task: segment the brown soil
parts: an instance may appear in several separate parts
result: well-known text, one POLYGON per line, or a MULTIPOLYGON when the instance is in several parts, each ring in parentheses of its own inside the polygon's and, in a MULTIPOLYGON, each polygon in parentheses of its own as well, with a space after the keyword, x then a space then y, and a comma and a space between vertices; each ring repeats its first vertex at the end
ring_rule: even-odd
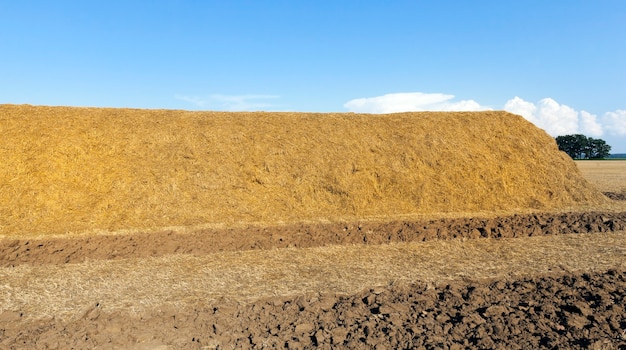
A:
POLYGON ((80 236, 62 239, 0 239, 0 266, 15 266, 26 263, 33 265, 76 263, 96 259, 117 259, 137 257, 155 257, 171 254, 183 254, 204 255, 222 251, 232 251, 294 247, 303 248, 330 245, 361 244, 376 244, 462 238, 504 238, 559 234, 617 231, 626 230, 626 212, 587 212, 579 213, 513 215, 508 217, 443 219, 418 222, 371 222, 349 223, 306 224, 271 227, 257 227, 204 230, 183 234, 170 231, 121 235, 80 236))
POLYGON ((421 348, 465 349, 470 348, 526 349, 539 348, 626 349, 626 270, 611 270, 600 273, 556 274, 517 279, 455 282, 432 286, 424 283, 402 284, 366 290, 353 295, 326 294, 271 298, 248 303, 225 302, 200 305, 186 309, 154 308, 152 312, 137 316, 123 312, 105 313, 95 304, 76 319, 66 323, 51 319, 11 327, 11 321, 19 320, 20 314, 0 313, 0 347, 8 349, 96 349, 126 348, 140 349, 322 348, 327 349, 341 347, 358 349, 421 348))

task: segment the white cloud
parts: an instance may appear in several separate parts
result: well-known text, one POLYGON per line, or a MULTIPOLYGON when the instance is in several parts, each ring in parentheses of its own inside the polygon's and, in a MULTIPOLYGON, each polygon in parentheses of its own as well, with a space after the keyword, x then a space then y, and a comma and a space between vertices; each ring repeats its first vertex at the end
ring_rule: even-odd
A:
POLYGON ((374 97, 353 99, 344 104, 344 107, 353 112, 368 113, 391 113, 413 111, 466 111, 489 110, 490 108, 481 105, 473 100, 452 101, 454 95, 443 94, 439 93, 430 93, 413 92, 409 93, 395 93, 374 97))
POLYGON ((184 101, 191 103, 202 108, 208 108, 217 110, 236 111, 266 110, 276 105, 266 101, 268 100, 276 99, 280 96, 272 95, 257 95, 253 94, 241 95, 232 95, 214 94, 206 97, 190 96, 176 95, 175 98, 184 101))
POLYGON ((566 105, 562 105, 550 98, 545 98, 540 100, 536 111, 536 116, 539 121, 550 128, 551 132, 557 135, 570 134, 578 132, 579 127, 578 118, 578 112, 566 105))
POLYGON ((206 104, 206 99, 201 98, 196 96, 191 96, 175 95, 176 99, 191 103, 199 107, 204 107, 206 104))
POLYGON ((608 134, 612 135, 621 136, 626 136, 626 110, 617 110, 614 112, 608 112, 604 114, 602 120, 604 127, 608 134))
POLYGON ((537 108, 533 103, 524 100, 516 96, 512 99, 506 102, 504 109, 509 112, 523 116, 526 119, 536 125, 538 124, 539 120, 535 116, 537 108))
POLYGON ((584 134, 597 137, 603 135, 603 129, 601 124, 597 120, 597 116, 583 110, 580 113, 580 129, 585 131, 584 134))
MULTIPOLYGON (((519 97, 515 97, 505 102, 504 109, 515 114, 519 114, 537 126, 545 130, 552 136, 581 133, 588 136, 597 137, 604 135, 626 136, 626 110, 619 110, 605 113, 600 117, 584 110, 578 111, 571 107, 560 103, 551 98, 545 98, 536 103, 526 101, 519 97)), ((344 104, 344 107, 353 112, 370 113, 390 113, 410 111, 469 111, 490 110, 491 108, 484 106, 473 100, 454 101, 454 95, 437 93, 408 92, 410 93, 393 93, 374 97, 353 99, 344 104)))
POLYGON ((626 110, 618 110, 614 112, 606 112, 601 119, 596 115, 583 110, 577 111, 566 105, 561 104, 550 98, 545 98, 539 101, 537 105, 531 102, 525 101, 518 96, 506 102, 504 109, 512 113, 519 114, 542 129, 554 136, 570 134, 583 134, 589 136, 597 137, 601 136, 605 133, 613 135, 626 135, 626 110))

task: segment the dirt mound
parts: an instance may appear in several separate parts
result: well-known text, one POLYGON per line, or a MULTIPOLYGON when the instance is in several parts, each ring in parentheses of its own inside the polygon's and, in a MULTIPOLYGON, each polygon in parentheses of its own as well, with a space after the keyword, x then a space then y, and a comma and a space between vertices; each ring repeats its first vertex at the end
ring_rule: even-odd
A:
POLYGON ((248 304, 225 302, 186 310, 157 308, 141 316, 102 312, 97 304, 86 310, 83 316, 70 322, 49 319, 12 327, 11 322, 19 319, 20 315, 0 314, 0 345, 4 348, 95 348, 161 349, 302 348, 441 348, 459 349, 470 348, 497 348, 518 349, 541 348, 576 348, 621 349, 626 347, 626 270, 610 270, 603 273, 556 274, 506 280, 457 282, 438 285, 418 284, 403 284, 371 289, 354 295, 339 295, 327 294, 265 299, 248 304))
POLYGON ((98 230, 110 231, 215 224, 300 222, 313 220, 352 221, 368 217, 389 217, 403 214, 469 212, 531 208, 548 209, 602 202, 607 199, 583 180, 575 164, 558 149, 553 139, 521 117, 503 112, 431 112, 382 115, 298 113, 232 113, 92 108, 46 107, 2 105, 0 109, 0 222, 0 233, 6 235, 64 233, 98 230))
POLYGON ((5 266, 78 263, 88 260, 100 259, 104 260, 179 254, 205 255, 222 251, 232 251, 294 247, 303 248, 330 245, 368 244, 372 245, 385 243, 471 238, 504 238, 577 233, 605 232, 626 230, 626 212, 617 213, 605 212, 514 215, 509 217, 443 219, 411 222, 405 221, 307 224, 221 229, 209 229, 181 234, 173 231, 112 235, 92 235, 67 238, 9 239, 0 239, 0 268, 5 266))

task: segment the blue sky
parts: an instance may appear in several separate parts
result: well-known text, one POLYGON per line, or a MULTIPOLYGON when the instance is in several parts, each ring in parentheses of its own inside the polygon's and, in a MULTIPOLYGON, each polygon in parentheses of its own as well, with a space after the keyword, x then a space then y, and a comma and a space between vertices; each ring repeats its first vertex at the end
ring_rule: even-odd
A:
POLYGON ((450 110, 505 109, 522 115, 552 134, 582 133, 607 140, 615 153, 626 151, 626 0, 577 0, 369 1, 325 0, 295 1, 106 0, 54 1, 0 0, 0 103, 208 110, 250 110, 340 112, 349 111, 381 113, 405 110, 450 110))

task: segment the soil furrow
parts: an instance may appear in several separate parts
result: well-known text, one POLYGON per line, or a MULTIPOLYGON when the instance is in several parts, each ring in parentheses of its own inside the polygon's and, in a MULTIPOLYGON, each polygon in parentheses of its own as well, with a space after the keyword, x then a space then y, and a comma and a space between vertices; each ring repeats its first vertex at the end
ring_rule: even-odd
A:
POLYGON ((281 226, 220 229, 208 229, 187 233, 169 231, 115 235, 98 235, 56 239, 40 238, 36 239, 0 238, 0 267, 6 266, 77 263, 95 259, 104 260, 143 257, 156 257, 171 254, 183 254, 204 255, 224 251, 237 251, 293 247, 304 248, 331 245, 356 244, 368 244, 473 238, 502 238, 562 234, 618 231, 626 229, 626 212, 573 212, 569 213, 546 213, 526 214, 489 218, 451 218, 423 221, 370 222, 302 224, 281 226))

